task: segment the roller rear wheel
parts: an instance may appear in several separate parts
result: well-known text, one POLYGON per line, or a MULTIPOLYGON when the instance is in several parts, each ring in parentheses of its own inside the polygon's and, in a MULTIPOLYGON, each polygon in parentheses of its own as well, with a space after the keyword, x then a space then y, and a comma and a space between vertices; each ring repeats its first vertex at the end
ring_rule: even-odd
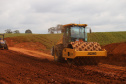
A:
POLYGON ((64 62, 64 58, 62 56, 63 44, 59 44, 55 46, 54 51, 54 61, 59 62, 64 62))
POLYGON ((9 45, 5 44, 4 49, 8 50, 8 46, 9 45))

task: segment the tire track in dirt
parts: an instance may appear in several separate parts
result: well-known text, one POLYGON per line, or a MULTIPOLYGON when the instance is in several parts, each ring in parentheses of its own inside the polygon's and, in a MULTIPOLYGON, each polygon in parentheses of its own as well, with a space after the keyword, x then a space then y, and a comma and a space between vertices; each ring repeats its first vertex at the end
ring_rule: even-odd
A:
POLYGON ((99 63, 99 66, 104 68, 108 68, 116 70, 119 70, 126 71, 126 67, 124 67, 113 65, 105 64, 99 63))
POLYGON ((79 67, 80 72, 81 71, 85 69, 86 70, 91 72, 87 73, 91 75, 93 74, 97 74, 103 77, 104 77, 115 80, 124 81, 126 82, 126 71, 124 70, 122 70, 124 71, 115 69, 111 68, 113 69, 109 68, 109 69, 105 67, 104 68, 100 66, 87 66, 83 67, 79 67))
MULTIPOLYGON (((61 66, 57 65, 57 63, 55 63, 55 62, 44 59, 36 58, 26 55, 12 51, 8 50, 9 51, 0 51, 1 52, 0 57, 0 58, 4 58, 5 59, 0 59, 1 62, 5 61, 8 63, 3 62, 5 63, 2 64, 3 66, 0 66, 1 70, 0 68, 0 78, 1 76, 2 80, 0 80, 1 83, 5 83, 6 81, 10 81, 12 82, 7 84, 15 84, 20 83, 24 84, 37 83, 43 84, 52 83, 58 83, 56 84, 62 83, 66 83, 64 84, 72 82, 73 83, 82 83, 86 84, 87 83, 94 84, 94 83, 86 81, 87 80, 82 80, 76 79, 69 77, 63 75, 62 68, 64 72, 65 70, 65 68, 61 66), (9 66, 6 65, 8 64, 6 63, 10 64, 9 66), (57 73, 58 68, 59 70, 57 73), (4 79, 6 80, 3 80, 4 79)), ((71 70, 70 68, 67 69, 71 70)), ((70 72, 65 71, 68 73, 70 72)), ((1 63, 0 64, 1 65, 1 63)))
MULTIPOLYGON (((80 75, 75 75, 71 73, 70 76, 64 75, 65 74, 70 74, 68 73, 64 73, 65 72, 67 72, 62 68, 66 67, 64 68, 69 70, 70 66, 69 66, 66 64, 61 64, 57 66, 60 66, 56 69, 61 68, 58 70, 61 70, 64 72, 62 73, 59 72, 55 73, 57 72, 55 71, 52 73, 52 71, 50 71, 51 69, 50 70, 46 69, 48 73, 55 74, 56 75, 59 77, 64 78, 64 79, 69 81, 70 83, 70 79, 74 84, 74 82, 77 83, 77 81, 82 83, 89 83, 95 82, 99 83, 99 81, 95 80, 95 81, 90 78, 91 76, 95 76, 93 78, 95 77, 95 79, 100 79, 100 83, 101 81, 102 80, 107 80, 107 82, 118 81, 118 82, 120 81, 124 83, 125 81, 126 83, 126 76, 125 67, 121 67, 105 64, 100 64, 97 66, 79 66, 79 67, 77 66, 71 67, 70 71, 73 70, 71 71, 76 70, 72 73, 74 73, 78 74, 83 73, 83 75, 79 76, 80 75), (88 80, 88 82, 86 81, 84 82, 83 79, 80 78, 83 77, 81 78, 86 78, 84 79, 88 80), (89 82, 90 80, 93 82, 89 82), (85 76, 87 77, 83 76, 84 75, 87 75, 85 76), (61 67, 62 66, 64 67, 61 67), (102 78, 99 78, 100 77, 102 78)), ((53 58, 53 57, 49 55, 42 53, 41 55, 40 52, 33 51, 24 49, 20 49, 22 50, 15 48, 11 48, 9 49, 24 53, 25 54, 31 55, 37 57, 44 59, 46 59, 44 58, 51 60, 52 62, 53 58)), ((53 64, 55 65, 51 65, 54 66, 58 64, 53 64)), ((49 63, 51 62, 49 61, 48 61, 49 63)))
POLYGON ((46 54, 42 52, 30 50, 25 49, 21 48, 11 47, 9 47, 9 49, 14 51, 18 52, 32 56, 45 59, 52 60, 53 60, 53 56, 46 54))

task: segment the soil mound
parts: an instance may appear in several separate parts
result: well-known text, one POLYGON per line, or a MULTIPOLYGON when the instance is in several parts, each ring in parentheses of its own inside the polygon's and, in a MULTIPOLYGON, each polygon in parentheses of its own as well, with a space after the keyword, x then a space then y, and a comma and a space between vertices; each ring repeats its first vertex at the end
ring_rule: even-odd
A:
POLYGON ((5 38, 6 41, 6 40, 9 47, 24 48, 24 49, 28 49, 28 50, 35 50, 36 51, 44 52, 44 53, 50 54, 49 50, 46 48, 46 46, 43 45, 44 45, 38 42, 26 42, 24 41, 23 43, 22 41, 19 40, 16 40, 16 38, 9 38, 9 37, 8 38, 5 38), (16 40, 16 41, 15 41, 16 40))
POLYGON ((105 48, 107 50, 108 54, 115 54, 124 55, 125 54, 126 56, 126 42, 122 43, 117 43, 109 44, 102 47, 105 48))
POLYGON ((105 63, 114 64, 115 65, 126 66, 126 42, 122 42, 124 43, 115 43, 106 45, 101 48, 105 48, 106 49, 108 54, 106 59, 103 59, 102 62, 105 63))
POLYGON ((107 50, 108 54, 115 54, 124 55, 125 54, 126 56, 126 42, 122 43, 117 43, 109 44, 102 47, 105 48, 107 50))

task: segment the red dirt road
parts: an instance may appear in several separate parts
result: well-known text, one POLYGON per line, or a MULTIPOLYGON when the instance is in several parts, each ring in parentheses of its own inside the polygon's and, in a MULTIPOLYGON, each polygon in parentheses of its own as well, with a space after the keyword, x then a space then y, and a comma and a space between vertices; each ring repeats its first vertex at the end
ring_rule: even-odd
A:
POLYGON ((6 40, 9 42, 9 50, 0 50, 0 84, 49 84, 47 83, 52 84, 126 84, 126 43, 119 43, 111 44, 104 46, 103 46, 108 52, 108 57, 100 61, 102 62, 97 66, 93 65, 77 66, 74 65, 70 66, 66 63, 58 63, 53 61, 53 57, 45 53, 50 53, 49 52, 44 50, 46 50, 46 47, 41 44, 37 43, 21 43, 14 45, 15 43, 10 39, 6 40), (44 53, 43 53, 39 51, 43 51, 44 53), (116 66, 119 65, 121 66, 116 66))
POLYGON ((82 66, 74 66, 76 65, 70 66, 66 63, 58 63, 54 62, 52 57, 46 54, 35 51, 32 51, 24 49, 10 48, 10 50, 0 50, 0 84, 49 84, 47 83, 54 84, 94 84, 125 84, 126 82, 126 67, 121 67, 114 65, 103 64, 101 63, 97 66, 92 65, 82 66), (17 51, 19 52, 14 52, 17 51), (12 51, 13 50, 15 51, 12 51))
POLYGON ((35 57, 43 59, 47 59, 52 61, 53 60, 53 56, 50 55, 39 51, 31 50, 20 48, 13 47, 9 47, 9 50, 15 51, 21 53, 35 57))

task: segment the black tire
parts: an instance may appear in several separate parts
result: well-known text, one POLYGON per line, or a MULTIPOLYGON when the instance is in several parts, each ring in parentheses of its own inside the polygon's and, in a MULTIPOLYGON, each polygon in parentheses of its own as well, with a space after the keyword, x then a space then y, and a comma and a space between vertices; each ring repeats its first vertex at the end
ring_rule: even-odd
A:
POLYGON ((9 45, 5 44, 4 49, 8 50, 8 46, 9 45))
POLYGON ((64 44, 59 44, 55 46, 54 51, 54 61, 59 62, 64 62, 64 58, 62 57, 63 45, 64 44))
POLYGON ((51 50, 51 55, 54 56, 54 45, 51 50))

